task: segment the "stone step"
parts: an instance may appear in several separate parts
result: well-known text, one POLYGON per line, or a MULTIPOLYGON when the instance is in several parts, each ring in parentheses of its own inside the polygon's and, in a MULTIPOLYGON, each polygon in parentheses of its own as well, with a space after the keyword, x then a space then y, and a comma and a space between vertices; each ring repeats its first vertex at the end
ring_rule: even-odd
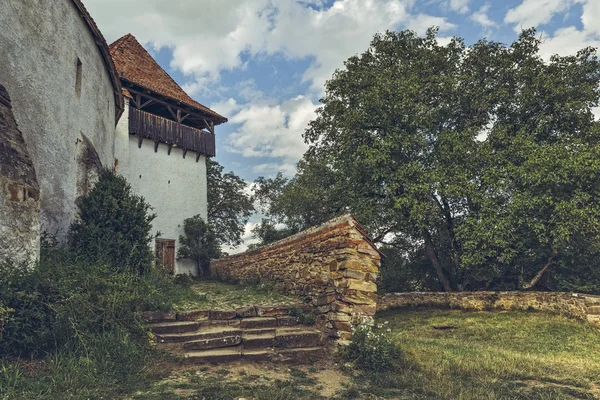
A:
POLYGON ((214 338, 200 340, 190 341, 183 343, 184 350, 189 351, 197 351, 228 347, 236 346, 242 344, 242 336, 237 335, 235 336, 230 336, 214 338))
POLYGON ((179 334, 171 334, 155 335, 158 343, 178 343, 190 341, 196 341, 212 339, 216 339, 234 336, 241 336, 243 332, 239 327, 228 327, 230 326, 220 327, 217 326, 195 331, 195 332, 179 334))
POLYGON ((256 317, 254 318, 249 318, 241 319, 240 326, 244 329, 266 328, 273 327, 278 327, 279 325, 278 319, 274 317, 256 317))
POLYGON ((592 296, 587 296, 586 295, 585 300, 586 305, 591 306, 593 306, 600 305, 600 296, 596 296, 590 297, 592 296))
POLYGON ((275 351, 271 349, 267 350, 254 350, 242 349, 242 359, 246 361, 255 362, 271 362, 276 356, 275 351))
POLYGON ((257 349, 272 348, 276 346, 276 338, 275 333, 265 333, 261 334, 244 334, 242 337, 243 349, 257 349))
POLYGON ((303 348, 272 350, 266 350, 244 349, 240 346, 185 353, 184 358, 187 362, 195 364, 210 363, 224 363, 245 360, 255 362, 281 362, 295 364, 315 362, 323 358, 326 353, 322 347, 303 348))
POLYGON ((589 306, 587 307, 587 311, 588 315, 600 315, 600 303, 599 305, 589 306))
POLYGON ((151 324, 151 329, 153 333, 158 335, 165 334, 172 334, 193 332, 199 329, 199 323, 194 321, 188 322, 166 322, 155 324, 151 324))
POLYGON ((282 348, 290 348, 317 347, 322 344, 322 336, 320 332, 315 330, 307 330, 301 331, 295 330, 293 331, 278 331, 276 337, 276 346, 282 348))
POLYGON ((588 313, 587 318, 588 322, 594 325, 600 326, 600 315, 589 315, 588 313))
POLYGON ((210 350, 195 352, 190 352, 185 354, 184 357, 187 362, 194 363, 221 363, 237 361, 241 360, 242 354, 242 349, 240 345, 236 347, 231 347, 223 349, 210 350))
POLYGON ((242 320, 238 319, 231 319, 229 320, 210 320, 198 321, 198 324, 200 328, 224 327, 239 327, 242 320))
POLYGON ((286 363, 297 364, 303 363, 304 364, 308 364, 319 360, 323 358, 325 354, 325 350, 321 347, 315 347, 311 348, 306 348, 284 349, 279 350, 277 354, 278 361, 286 363))
POLYGON ((142 315, 148 323, 158 323, 171 322, 175 322, 177 318, 177 314, 174 312, 166 312, 150 311, 148 312, 143 312, 142 315))

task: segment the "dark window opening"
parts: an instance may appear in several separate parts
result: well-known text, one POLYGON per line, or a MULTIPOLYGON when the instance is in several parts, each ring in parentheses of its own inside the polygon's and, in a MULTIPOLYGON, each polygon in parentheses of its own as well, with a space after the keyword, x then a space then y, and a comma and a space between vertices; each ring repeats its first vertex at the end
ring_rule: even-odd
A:
POLYGON ((78 98, 79 98, 81 94, 82 84, 82 64, 81 60, 77 57, 76 77, 75 93, 78 98))

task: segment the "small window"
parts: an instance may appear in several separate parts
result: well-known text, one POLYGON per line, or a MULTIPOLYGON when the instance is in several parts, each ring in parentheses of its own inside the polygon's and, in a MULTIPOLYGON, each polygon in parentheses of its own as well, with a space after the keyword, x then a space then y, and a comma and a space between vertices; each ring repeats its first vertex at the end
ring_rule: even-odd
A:
POLYGON ((76 76, 75 95, 79 98, 81 94, 82 84, 82 64, 81 60, 77 57, 76 76))

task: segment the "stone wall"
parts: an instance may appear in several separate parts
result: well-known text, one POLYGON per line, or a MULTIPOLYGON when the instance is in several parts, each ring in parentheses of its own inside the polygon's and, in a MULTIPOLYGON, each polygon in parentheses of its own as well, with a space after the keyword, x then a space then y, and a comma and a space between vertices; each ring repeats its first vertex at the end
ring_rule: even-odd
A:
POLYGON ((382 296, 378 299, 377 310, 382 311, 394 308, 425 306, 443 307, 478 310, 534 310, 555 313, 578 319, 587 321, 600 327, 600 296, 573 293, 551 292, 460 292, 454 293, 415 292, 411 293, 392 293, 382 296))
POLYGON ((28 151, 27 147, 13 115, 10 97, 4 87, 0 84, 0 262, 10 259, 17 262, 32 262, 39 256, 40 240, 40 212, 39 189, 35 170, 28 151))
POLYGON ((77 212, 75 201, 78 195, 78 141, 86 137, 98 155, 102 165, 109 167, 113 165, 115 128, 120 91, 119 81, 115 71, 107 65, 112 63, 104 40, 96 29, 90 30, 89 14, 85 13, 79 0, 1 0, 0 5, 0 51, 2 62, 0 69, 0 82, 10 94, 15 118, 22 133, 32 162, 35 167, 39 184, 40 212, 42 231, 57 235, 57 239, 66 239, 70 224, 77 212))
POLYGON ((222 280, 227 281, 247 280, 274 283, 281 287, 285 293, 307 297, 315 312, 320 326, 327 330, 331 337, 346 339, 350 337, 351 328, 365 316, 374 316, 376 309, 377 292, 376 280, 379 270, 381 255, 373 243, 369 241, 363 227, 350 215, 344 215, 326 223, 256 250, 224 258, 211 263, 211 272, 222 280))

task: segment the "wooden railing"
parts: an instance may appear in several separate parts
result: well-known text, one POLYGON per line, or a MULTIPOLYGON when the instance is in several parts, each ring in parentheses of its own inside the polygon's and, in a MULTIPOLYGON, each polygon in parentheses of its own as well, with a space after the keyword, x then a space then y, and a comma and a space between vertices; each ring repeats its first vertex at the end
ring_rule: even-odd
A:
POLYGON ((216 155, 215 142, 215 136, 208 132, 181 124, 176 122, 138 109, 130 105, 129 110, 129 133, 137 135, 141 138, 153 140, 157 143, 164 143, 170 146, 182 148, 184 152, 188 151, 192 151, 205 156, 212 157, 216 155))

